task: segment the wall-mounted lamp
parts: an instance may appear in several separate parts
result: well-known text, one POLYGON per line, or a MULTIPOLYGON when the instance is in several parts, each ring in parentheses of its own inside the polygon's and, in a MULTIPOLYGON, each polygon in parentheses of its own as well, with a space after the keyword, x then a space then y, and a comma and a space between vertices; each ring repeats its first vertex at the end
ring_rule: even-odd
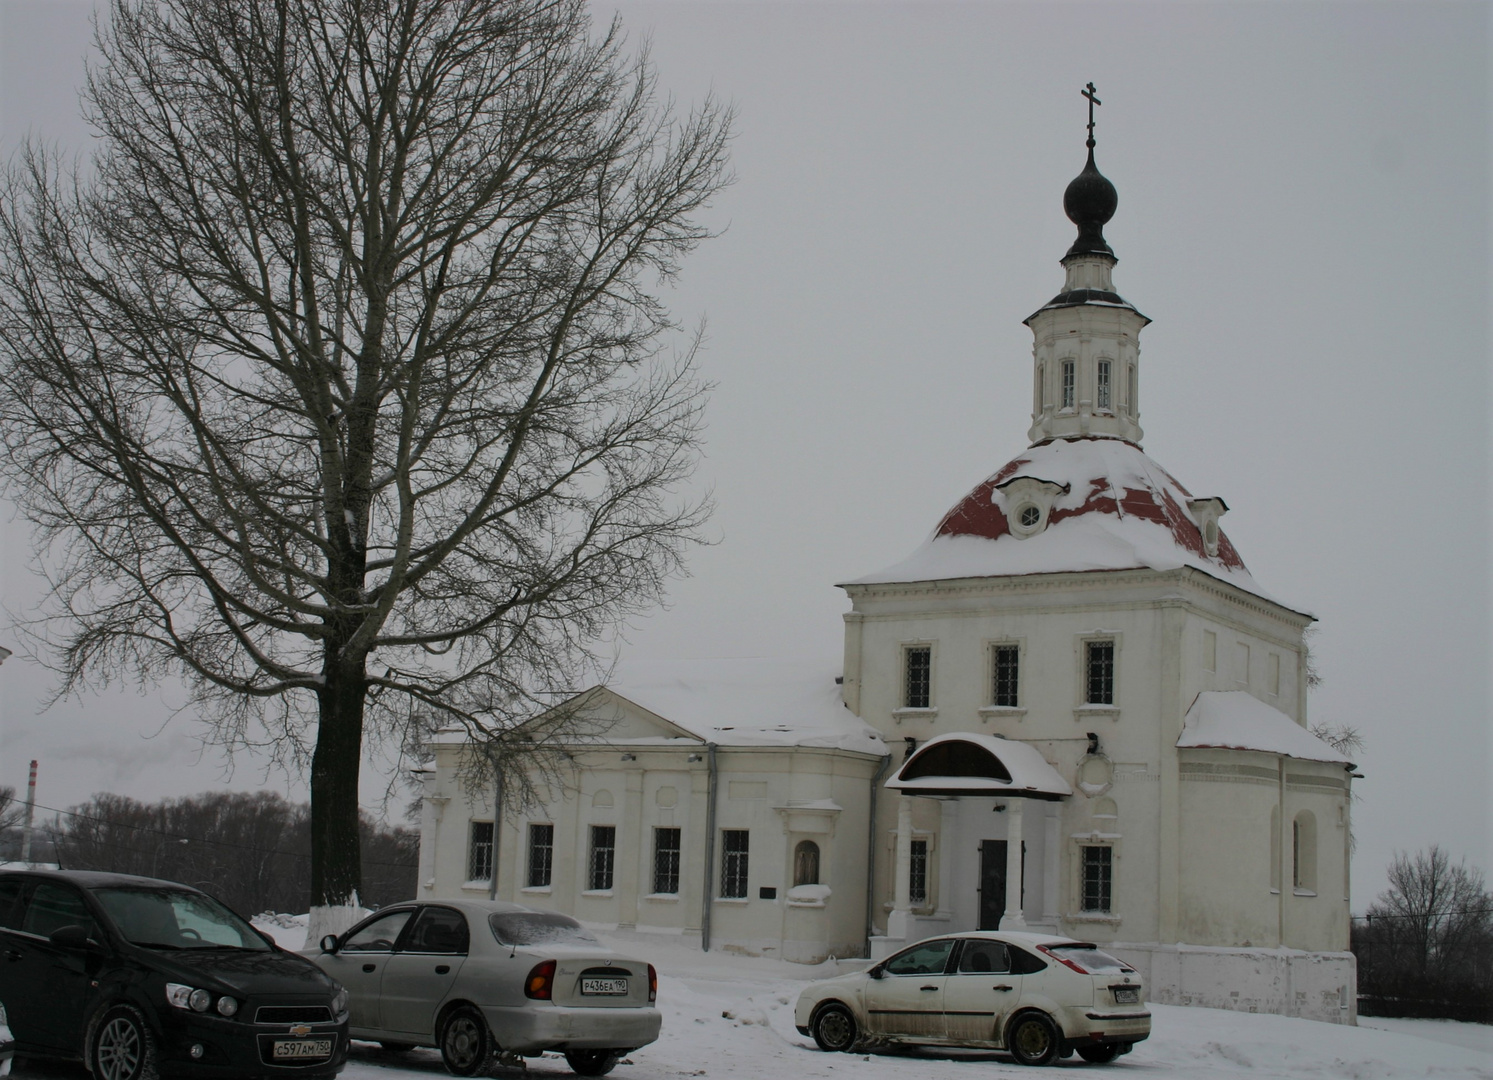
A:
POLYGON ((904 755, 904 762, 910 759, 917 748, 917 742, 916 738, 908 736, 903 738, 906 747, 904 755))
POLYGON ((637 761, 636 754, 628 753, 621 756, 621 760, 624 762, 637 761))
POLYGON ((1086 733, 1088 741, 1087 755, 1094 755, 1098 754, 1100 749, 1100 742, 1098 734, 1093 732, 1086 733))
POLYGON ((703 755, 696 753, 688 755, 687 761, 691 763, 696 763, 703 760, 703 755))
POLYGON ((993 808, 993 812, 998 813, 1004 812, 1006 809, 1006 804, 996 804, 993 808))

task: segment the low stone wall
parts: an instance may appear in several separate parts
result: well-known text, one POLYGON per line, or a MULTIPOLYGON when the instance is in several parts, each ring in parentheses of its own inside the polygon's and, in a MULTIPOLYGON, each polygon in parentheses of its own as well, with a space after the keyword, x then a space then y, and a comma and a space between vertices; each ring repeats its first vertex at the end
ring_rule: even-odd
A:
POLYGON ((1351 952, 1308 952, 1286 949, 1229 948, 1148 943, 1107 943, 1101 948, 1133 965, 1144 977, 1150 1002, 1282 1015, 1341 1024, 1357 1025, 1356 959, 1351 952))

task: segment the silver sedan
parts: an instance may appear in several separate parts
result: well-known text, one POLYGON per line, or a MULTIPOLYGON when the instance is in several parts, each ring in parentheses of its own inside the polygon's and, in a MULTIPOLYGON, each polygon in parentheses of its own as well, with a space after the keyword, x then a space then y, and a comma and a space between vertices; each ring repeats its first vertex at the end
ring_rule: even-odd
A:
POLYGON ((349 1035, 381 1042, 386 1049, 405 1050, 418 1046, 438 1047, 448 1071, 459 1077, 487 1073, 499 1054, 537 1056, 545 1051, 562 1051, 574 1072, 584 1076, 604 1076, 623 1055, 657 1039, 662 1019, 655 1003, 657 982, 653 965, 611 952, 569 916, 497 901, 445 900, 387 906, 339 937, 327 936, 309 956, 351 993, 349 1035))

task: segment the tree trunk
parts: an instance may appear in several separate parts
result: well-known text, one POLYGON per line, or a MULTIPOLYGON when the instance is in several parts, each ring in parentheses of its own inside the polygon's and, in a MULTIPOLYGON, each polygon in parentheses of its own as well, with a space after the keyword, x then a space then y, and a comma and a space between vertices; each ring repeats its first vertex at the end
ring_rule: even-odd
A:
POLYGON ((325 934, 342 932, 360 917, 363 911, 359 897, 362 879, 359 828, 359 782, 366 685, 361 662, 354 666, 328 658, 325 686, 319 691, 320 718, 311 772, 311 832, 312 854, 311 911, 307 943, 312 946, 325 934))

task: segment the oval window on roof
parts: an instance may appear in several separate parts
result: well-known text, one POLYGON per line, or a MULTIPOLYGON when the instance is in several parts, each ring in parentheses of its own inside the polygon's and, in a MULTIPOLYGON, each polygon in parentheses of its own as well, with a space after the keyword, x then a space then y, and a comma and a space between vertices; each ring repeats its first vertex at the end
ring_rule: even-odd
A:
POLYGON ((973 777, 993 779, 1009 783, 1012 779, 1010 772, 994 753, 977 744, 954 740, 925 748, 909 761, 900 774, 902 781, 932 776, 973 777))

